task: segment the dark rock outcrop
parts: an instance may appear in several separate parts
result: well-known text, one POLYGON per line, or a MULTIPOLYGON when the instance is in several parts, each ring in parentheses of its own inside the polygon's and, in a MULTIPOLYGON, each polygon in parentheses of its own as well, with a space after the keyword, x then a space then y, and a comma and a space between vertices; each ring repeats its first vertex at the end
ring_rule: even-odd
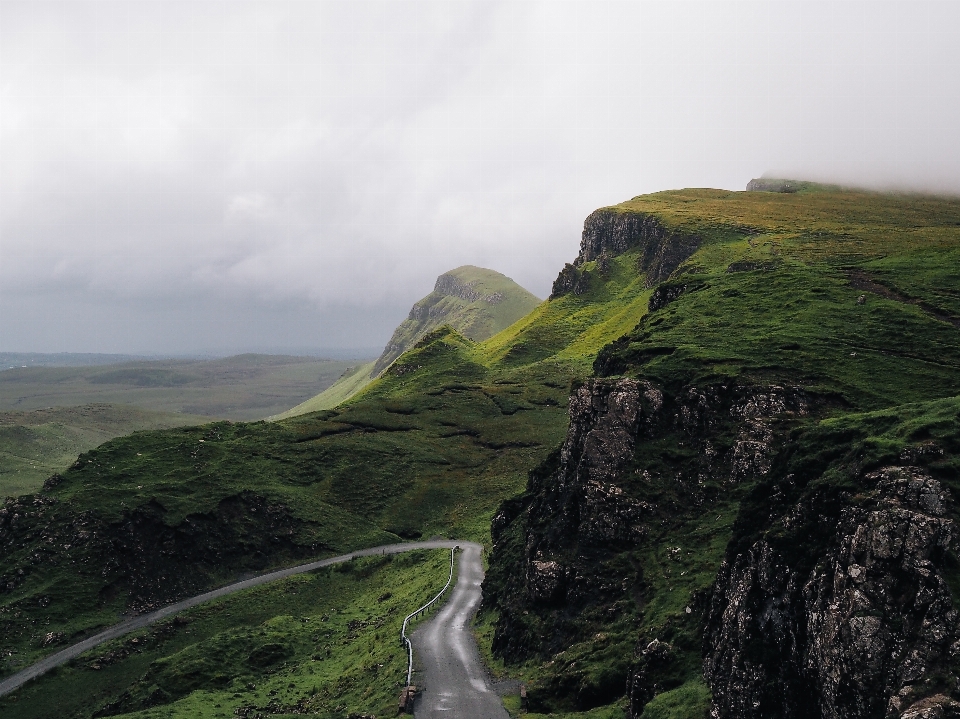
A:
MULTIPOLYGON (((704 673, 715 696, 712 716, 722 718, 821 717, 825 719, 883 717, 955 716, 960 704, 936 692, 958 688, 952 665, 960 649, 960 616, 954 608, 945 575, 946 556, 955 539, 955 523, 945 516, 948 497, 939 482, 918 466, 890 466, 864 476, 869 490, 860 500, 841 507, 829 545, 811 557, 788 552, 764 538, 726 560, 718 578, 707 625, 704 673)), ((829 522, 829 511, 814 500, 795 505, 772 522, 771 531, 815 522, 812 512, 829 522)))
POLYGON ((687 291, 687 284, 661 284, 652 293, 648 303, 648 311, 652 313, 661 309, 677 299, 687 291))
MULTIPOLYGON (((526 495, 504 503, 492 523, 494 550, 484 590, 485 601, 500 610, 493 651, 512 659, 552 655, 594 630, 582 615, 606 616, 643 599, 643 567, 636 564, 624 575, 623 562, 638 548, 647 545, 664 524, 711 501, 720 487, 765 474, 778 445, 777 418, 806 413, 808 401, 801 390, 779 387, 713 386, 687 389, 674 397, 645 379, 614 378, 590 380, 575 388, 569 403, 570 424, 564 444, 542 467, 531 473, 526 495), (653 446, 664 447, 662 460, 649 465, 637 458, 653 446), (689 448, 690 456, 680 463, 668 459, 673 443, 689 448)), ((629 679, 639 710, 658 688, 661 675, 651 669, 670 648, 647 637, 637 651, 637 667, 623 675, 616 689, 620 694, 629 679)), ((578 708, 587 709, 582 690, 572 701, 578 708)), ((674 666, 690 660, 678 655, 674 666)))
POLYGON ((679 265, 699 248, 701 241, 699 237, 666 228, 658 218, 648 214, 619 212, 608 209, 602 209, 594 212, 585 219, 580 254, 575 264, 579 265, 598 259, 603 255, 614 257, 634 248, 641 248, 641 254, 637 268, 647 276, 647 285, 651 287, 666 279, 679 265))
POLYGON ((610 259, 636 248, 640 249, 637 270, 645 275, 647 286, 652 287, 663 281, 700 247, 701 240, 698 236, 666 228, 658 218, 649 214, 619 211, 611 209, 599 209, 586 218, 582 234, 580 254, 573 264, 566 265, 554 283, 551 298, 555 298, 567 294, 582 294, 589 287, 587 274, 581 269, 586 262, 598 261, 597 272, 604 277, 609 270, 610 259))
POLYGON ((568 294, 581 295, 585 293, 589 287, 589 275, 568 262, 563 268, 554 282, 551 289, 550 299, 554 299, 568 294))

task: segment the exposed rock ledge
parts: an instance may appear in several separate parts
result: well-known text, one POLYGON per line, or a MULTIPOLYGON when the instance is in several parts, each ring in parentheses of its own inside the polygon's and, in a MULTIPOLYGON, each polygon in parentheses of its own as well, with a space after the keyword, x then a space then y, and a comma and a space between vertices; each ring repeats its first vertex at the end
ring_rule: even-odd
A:
MULTIPOLYGON (((658 218, 652 215, 638 212, 623 212, 608 208, 595 211, 586 218, 582 234, 580 254, 573 264, 566 264, 554 284, 551 297, 557 297, 567 294, 582 294, 589 288, 589 281, 582 268, 585 263, 595 261, 602 262, 634 248, 641 248, 637 270, 645 274, 647 285, 652 287, 666 279, 679 265, 699 248, 702 240, 697 236, 666 228, 658 218)), ((598 268, 602 275, 606 273, 602 268, 598 268)))

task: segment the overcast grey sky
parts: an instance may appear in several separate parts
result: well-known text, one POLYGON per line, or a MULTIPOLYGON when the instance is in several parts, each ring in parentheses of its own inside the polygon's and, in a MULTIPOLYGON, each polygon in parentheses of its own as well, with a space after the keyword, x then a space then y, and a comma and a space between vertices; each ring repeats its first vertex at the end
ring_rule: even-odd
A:
POLYGON ((561 266, 576 256, 583 219, 592 209, 648 192, 694 185, 741 189, 750 178, 764 174, 960 192, 960 2, 814 2, 478 1, 211 2, 189 1, 52 2, 0 0, 0 351, 178 352, 378 347, 442 271, 464 264, 490 266, 544 297, 561 266))

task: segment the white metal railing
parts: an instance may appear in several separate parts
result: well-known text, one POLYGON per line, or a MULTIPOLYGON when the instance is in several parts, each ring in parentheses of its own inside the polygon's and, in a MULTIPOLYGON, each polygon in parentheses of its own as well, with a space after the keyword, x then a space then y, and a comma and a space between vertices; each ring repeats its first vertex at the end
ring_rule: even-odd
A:
POLYGON ((459 547, 453 547, 451 551, 449 576, 446 584, 440 592, 431 600, 404 618, 401 630, 401 645, 405 645, 408 651, 408 668, 406 684, 407 688, 411 685, 413 661, 413 652, 411 640, 406 634, 406 630, 409 620, 420 616, 425 612, 436 602, 437 602, 449 587, 452 581, 454 569, 454 561, 455 553, 459 547))

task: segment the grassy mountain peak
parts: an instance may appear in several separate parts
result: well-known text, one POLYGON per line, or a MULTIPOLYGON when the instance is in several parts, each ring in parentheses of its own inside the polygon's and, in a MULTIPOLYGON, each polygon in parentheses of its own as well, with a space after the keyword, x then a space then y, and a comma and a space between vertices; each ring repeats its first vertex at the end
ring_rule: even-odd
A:
POLYGON ((414 304, 406 320, 399 325, 375 365, 370 376, 375 378, 398 357, 416 344, 419 339, 442 325, 449 325, 466 337, 476 342, 483 341, 509 326, 533 310, 540 300, 506 276, 494 271, 469 265, 465 265, 440 275, 432 292, 414 304))
POLYGON ((437 279, 433 291, 413 305, 407 318, 396 329, 380 357, 374 362, 349 369, 335 384, 320 394, 272 419, 283 419, 335 407, 355 395, 381 374, 401 355, 412 348, 424 337, 442 326, 447 325, 474 342, 481 342, 497 334, 534 310, 541 300, 509 278, 495 271, 470 265, 464 265, 440 275, 437 279))

